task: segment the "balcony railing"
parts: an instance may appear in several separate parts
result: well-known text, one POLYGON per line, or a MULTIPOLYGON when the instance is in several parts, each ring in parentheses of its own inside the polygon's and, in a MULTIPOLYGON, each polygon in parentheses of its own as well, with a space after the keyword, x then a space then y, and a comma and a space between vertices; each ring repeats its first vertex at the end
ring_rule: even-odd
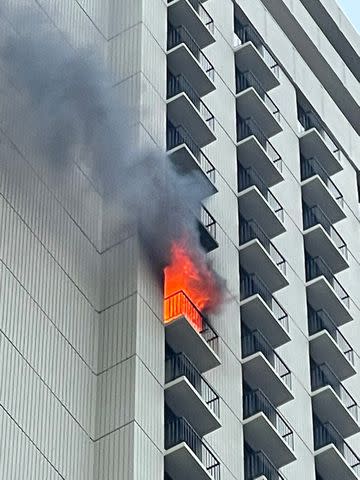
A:
POLYGON ((316 175, 320 177, 327 187, 329 191, 343 209, 344 204, 344 200, 343 196, 339 190, 318 161, 315 157, 307 159, 301 155, 301 179, 304 180, 316 175))
POLYGON ((267 65, 273 72, 279 78, 279 66, 278 64, 270 52, 265 46, 263 40, 253 26, 249 24, 247 25, 242 25, 239 20, 235 17, 234 28, 234 46, 236 47, 243 44, 247 42, 252 42, 254 46, 258 51, 267 65))
POLYGON ((240 192, 252 186, 256 186, 271 208, 279 219, 283 222, 284 220, 284 212, 283 208, 269 189, 265 184, 255 169, 251 167, 245 168, 240 164, 238 164, 238 188, 239 192, 240 192))
POLYGON ((216 172, 215 168, 211 162, 208 158, 203 152, 201 148, 195 142, 188 131, 184 127, 180 126, 176 127, 170 122, 168 122, 167 127, 167 150, 170 150, 179 146, 183 144, 187 145, 187 146, 194 156, 197 162, 201 168, 206 174, 212 183, 215 185, 216 178, 216 172))
POLYGON ((343 353, 352 365, 354 365, 354 352, 352 348, 329 315, 324 310, 320 310, 316 311, 308 304, 308 317, 309 335, 313 335, 323 330, 325 330, 329 333, 343 353))
POLYGON ((245 453, 245 480, 254 480, 259 478, 263 476, 268 480, 286 480, 286 477, 279 473, 279 472, 269 459, 264 452, 261 451, 250 454, 245 453))
POLYGON ((346 260, 348 257, 348 251, 347 246, 345 242, 337 231, 333 226, 331 222, 326 215, 321 209, 320 207, 316 205, 310 208, 304 201, 303 204, 303 215, 304 231, 316 225, 320 224, 328 234, 346 260))
POLYGON ((210 476, 215 480, 220 480, 220 464, 218 460, 207 445, 202 440, 187 421, 182 417, 181 417, 166 423, 165 428, 165 449, 167 450, 185 441, 187 445, 202 463, 210 476))
POLYGON ((280 115, 280 111, 276 104, 275 104, 262 86, 258 79, 249 71, 245 72, 241 72, 236 68, 236 93, 239 93, 251 87, 255 89, 255 90, 268 108, 278 121, 280 122, 281 118, 280 115))
POLYGON ((356 475, 360 477, 360 459, 352 449, 342 437, 333 425, 329 422, 323 424, 319 420, 315 419, 314 428, 314 445, 315 451, 327 445, 332 444, 335 446, 342 455, 347 463, 354 471, 356 475))
POLYGON ((182 74, 175 76, 168 72, 167 91, 168 99, 181 93, 185 93, 188 97, 192 103, 199 112, 202 118, 213 132, 215 128, 215 119, 213 114, 203 102, 200 97, 192 86, 182 74))
POLYGON ((320 276, 324 276, 330 284, 334 290, 337 295, 348 308, 350 307, 350 297, 342 286, 333 274, 329 268, 321 257, 312 257, 306 254, 306 277, 307 281, 309 281, 320 276))
MULTIPOLYGON (((214 31, 214 21, 208 12, 199 0, 188 0, 188 1, 193 8, 197 13, 204 24, 209 30, 213 35, 214 31)), ((175 0, 167 0, 169 4, 175 0)))
POLYGON ((215 219, 214 218, 204 206, 202 206, 201 209, 201 222, 210 235, 216 240, 217 236, 217 224, 215 219))
POLYGON ((172 356, 165 361, 165 379, 167 383, 178 378, 181 376, 185 376, 202 398, 212 412, 219 418, 220 408, 219 397, 213 389, 187 357, 183 353, 179 353, 172 356))
POLYGON ((313 391, 326 386, 331 386, 332 388, 345 406, 355 419, 358 420, 358 412, 359 408, 355 400, 347 390, 342 384, 335 374, 327 364, 316 365, 313 361, 311 364, 311 385, 313 391))
POLYGON ((214 81, 215 71, 213 66, 206 56, 202 51, 194 39, 188 31, 184 26, 173 27, 172 25, 168 25, 168 48, 169 50, 183 43, 186 45, 194 56, 199 62, 202 68, 212 81, 214 81))
POLYGON ((240 279, 240 294, 241 300, 257 294, 259 294, 270 309, 277 320, 282 326, 286 331, 289 331, 289 322, 288 315, 280 304, 273 296, 259 277, 254 274, 249 274, 243 270, 241 270, 240 279))
POLYGON ((242 337, 242 349, 243 359, 258 352, 261 352, 273 367, 278 376, 282 379, 285 384, 291 389, 291 372, 262 334, 259 330, 251 331, 243 325, 242 327, 244 333, 242 337))
POLYGON ((279 434, 292 450, 294 447, 294 438, 293 431, 285 420, 263 393, 261 390, 249 391, 244 396, 244 418, 250 417, 262 411, 264 414, 275 428, 279 434))
POLYGON ((240 216, 240 245, 242 245, 257 238, 269 254, 273 261, 283 273, 286 276, 286 262, 284 258, 265 233, 255 220, 247 220, 240 216))

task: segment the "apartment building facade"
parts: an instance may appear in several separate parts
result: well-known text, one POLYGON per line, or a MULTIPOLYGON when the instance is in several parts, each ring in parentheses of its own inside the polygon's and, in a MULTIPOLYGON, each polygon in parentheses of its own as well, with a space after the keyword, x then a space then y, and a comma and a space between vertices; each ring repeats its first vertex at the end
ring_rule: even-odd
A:
MULTIPOLYGON (((360 279, 359 138, 359 37, 334 0, 100 0, 25 1, 9 0, 10 7, 26 8, 66 38, 69 49, 95 48, 111 74, 112 88, 128 101, 136 140, 142 149, 159 149, 181 174, 196 172, 205 195, 196 213, 200 243, 215 272, 225 280, 225 300, 217 312, 205 314, 188 291, 164 292, 164 275, 153 265, 137 236, 113 227, 113 215, 87 175, 73 160, 64 181, 54 165, 40 163, 21 121, 10 121, 25 103, 21 91, 9 79, 4 64, 1 70, 1 279, 1 441, 0 472, 3 479, 130 480, 355 480, 360 478, 360 363, 360 279)), ((9 17, 2 13, 1 38, 32 33, 14 28, 9 17)))

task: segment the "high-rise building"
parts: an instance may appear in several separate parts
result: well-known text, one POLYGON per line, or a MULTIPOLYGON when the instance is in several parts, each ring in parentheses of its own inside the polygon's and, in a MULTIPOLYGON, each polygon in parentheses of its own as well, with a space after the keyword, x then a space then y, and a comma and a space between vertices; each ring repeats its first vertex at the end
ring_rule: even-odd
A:
MULTIPOLYGON (((360 160, 360 38, 334 0, 6 0, 14 14, 1 9, 0 170, 0 308, 0 478, 8 480, 360 480, 360 361, 360 210, 359 206, 360 160), (155 266, 138 236, 124 228, 115 228, 117 215, 94 185, 91 175, 74 160, 74 152, 58 147, 78 133, 67 115, 84 92, 81 75, 77 77, 76 90, 64 89, 72 67, 54 70, 55 59, 47 53, 46 41, 33 40, 44 25, 64 41, 69 52, 90 48, 97 50, 110 73, 113 91, 127 100, 137 144, 144 150, 156 148, 167 154, 158 162, 171 162, 181 174, 196 172, 200 185, 180 190, 184 206, 197 188, 202 192, 202 207, 187 215, 196 216, 201 246, 215 273, 225 280, 223 305, 213 312, 203 308, 192 288, 173 288, 164 293, 164 273, 155 266), (49 132, 42 137, 29 130, 32 108, 49 120, 53 141, 44 149, 61 162, 66 158, 66 175, 59 164, 40 160, 36 145, 46 144, 49 132), (50 108, 41 101, 47 92, 62 92, 50 108), (46 82, 31 74, 35 57, 46 82), (15 55, 19 69, 7 70, 15 55), (22 50, 13 45, 22 37, 22 50)), ((90 141, 96 132, 90 129, 82 136, 90 141)), ((141 198, 142 192, 135 183, 133 195, 141 198)), ((104 113, 92 110, 89 98, 90 117, 104 113)))

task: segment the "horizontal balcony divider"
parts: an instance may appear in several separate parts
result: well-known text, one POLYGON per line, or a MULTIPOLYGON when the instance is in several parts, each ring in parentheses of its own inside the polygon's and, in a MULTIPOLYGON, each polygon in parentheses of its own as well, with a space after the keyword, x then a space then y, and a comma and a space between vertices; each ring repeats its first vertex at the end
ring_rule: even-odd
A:
POLYGON ((265 415, 283 439, 289 446, 292 450, 294 447, 294 435, 292 430, 288 424, 282 416, 267 398, 261 390, 255 390, 244 394, 244 418, 247 418, 261 412, 265 415))
POLYGON ((274 262, 283 273, 286 276, 286 262, 284 258, 262 229, 255 220, 246 220, 240 216, 240 246, 254 239, 258 239, 259 241, 267 251, 274 262))
POLYGON ((343 353, 352 365, 354 365, 354 352, 352 348, 329 315, 325 310, 320 310, 316 311, 308 304, 308 315, 309 335, 313 335, 323 330, 327 331, 335 341, 338 346, 343 353))
POLYGON ((281 474, 272 463, 265 453, 261 451, 250 454, 245 453, 245 480, 254 480, 263 476, 265 476, 267 480, 286 480, 286 477, 281 474))
POLYGON ((220 415, 220 404, 218 395, 193 364, 183 353, 178 353, 166 359, 165 364, 165 379, 166 383, 174 380, 184 375, 189 381, 205 402, 209 408, 218 418, 220 415))
POLYGON ((173 27, 171 24, 168 27, 168 40, 167 45, 169 50, 183 43, 186 45, 194 56, 199 62, 201 66, 204 71, 212 81, 214 81, 215 71, 213 66, 206 56, 202 51, 195 40, 184 26, 173 27))
POLYGON ((220 464, 218 460, 207 445, 204 442, 197 434, 189 423, 182 417, 180 417, 165 423, 165 449, 169 449, 183 442, 184 441, 204 466, 211 477, 215 480, 220 480, 220 464))

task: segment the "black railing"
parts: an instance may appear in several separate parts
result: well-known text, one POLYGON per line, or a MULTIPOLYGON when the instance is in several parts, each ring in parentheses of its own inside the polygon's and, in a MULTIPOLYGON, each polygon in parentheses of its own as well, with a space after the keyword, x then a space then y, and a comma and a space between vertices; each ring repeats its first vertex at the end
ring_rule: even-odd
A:
POLYGON ((258 239, 263 246, 267 251, 274 262, 283 273, 286 276, 286 262, 284 258, 265 233, 255 220, 247 220, 240 215, 240 226, 239 224, 240 232, 240 246, 254 239, 258 239))
POLYGON ((352 449, 342 437, 333 425, 329 422, 325 423, 321 423, 319 420, 315 419, 314 426, 314 446, 315 450, 319 449, 330 444, 334 445, 344 458, 346 462, 354 471, 356 475, 360 477, 360 459, 352 449))
POLYGON ((242 269, 240 273, 240 294, 241 300, 243 300, 254 295, 259 294, 270 309, 276 319, 282 326, 286 331, 289 331, 289 322, 288 315, 280 304, 273 296, 262 281, 257 275, 253 274, 249 274, 242 269))
POLYGON ((275 428, 279 434, 292 450, 294 447, 294 436, 292 430, 286 421, 267 398, 261 390, 249 391, 244 396, 244 418, 250 417, 260 412, 264 413, 264 414, 275 428))
POLYGON ((302 154, 300 158, 301 162, 301 179, 304 180, 316 175, 318 175, 323 181, 331 194, 343 209, 344 204, 344 200, 343 196, 340 191, 333 182, 319 162, 315 157, 309 158, 305 158, 302 154))
POLYGON ((285 221, 284 220, 284 212, 283 208, 261 178, 254 168, 251 167, 245 168, 240 164, 238 164, 238 191, 240 192, 252 186, 256 186, 262 195, 281 222, 285 221))
POLYGON ((331 271, 330 269, 321 257, 312 257, 307 254, 305 263, 306 265, 306 277, 307 281, 309 281, 320 276, 324 276, 329 283, 332 287, 337 296, 340 298, 347 308, 350 308, 350 297, 331 271))
POLYGON ((202 463, 210 476, 215 480, 220 480, 220 464, 218 460, 207 445, 204 442, 197 434, 185 418, 181 417, 165 424, 165 449, 167 450, 183 442, 187 444, 187 445, 202 463))
POLYGON ((165 366, 165 381, 169 382, 178 378, 181 376, 185 376, 196 390, 210 409, 212 410, 214 414, 218 417, 220 416, 220 408, 219 397, 210 385, 187 357, 182 353, 178 353, 166 359, 165 366))
POLYGON ((258 330, 250 331, 250 329, 242 327, 243 331, 242 340, 242 356, 245 358, 257 352, 261 352, 273 367, 277 374, 287 386, 291 389, 291 372, 263 335, 258 330))
POLYGON ((345 242, 337 231, 333 226, 329 219, 319 206, 316 205, 310 208, 304 201, 303 204, 303 217, 304 231, 316 225, 321 225, 328 234, 346 260, 348 257, 348 251, 347 246, 345 242))
POLYGON ((200 219, 202 224, 211 236, 216 240, 216 235, 217 235, 216 231, 217 227, 216 221, 214 218, 207 209, 203 206, 201 208, 201 215, 200 219))
POLYGON ((180 126, 176 127, 170 122, 168 122, 167 127, 167 151, 171 150, 183 144, 187 146, 194 156, 197 162, 201 168, 205 173, 213 184, 215 185, 216 177, 216 172, 215 168, 211 162, 201 149, 192 138, 188 131, 184 127, 180 126))
POLYGON ((203 119, 213 132, 215 128, 215 119, 212 113, 205 104, 192 86, 188 81, 182 74, 175 76, 168 72, 167 89, 167 93, 168 99, 181 93, 185 93, 198 111, 203 119))
POLYGON ((212 81, 214 81, 215 71, 213 66, 206 56, 202 51, 194 39, 184 26, 173 27, 173 26, 169 24, 168 29, 168 40, 167 45, 169 50, 183 43, 185 44, 194 56, 199 62, 202 68, 212 81))
POLYGON ((250 454, 245 452, 245 480, 254 480, 259 478, 263 476, 268 480, 286 480, 286 477, 279 473, 279 472, 266 455, 263 451, 259 451, 250 454))
POLYGON ((323 330, 325 330, 329 333, 343 353, 352 365, 354 365, 354 352, 352 348, 329 315, 325 310, 320 310, 316 311, 308 304, 308 317, 309 335, 313 335, 323 330))

